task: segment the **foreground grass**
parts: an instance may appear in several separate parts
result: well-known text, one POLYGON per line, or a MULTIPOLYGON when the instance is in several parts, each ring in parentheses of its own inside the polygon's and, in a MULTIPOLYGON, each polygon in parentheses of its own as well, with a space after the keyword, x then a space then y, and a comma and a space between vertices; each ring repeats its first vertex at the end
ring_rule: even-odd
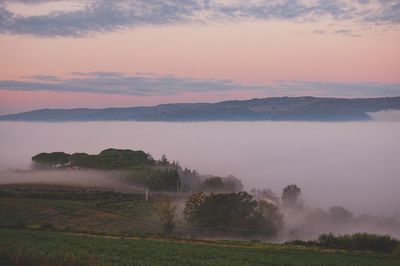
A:
MULTIPOLYGON (((359 253, 325 250, 274 244, 266 244, 254 242, 226 241, 201 241, 168 239, 134 238, 128 239, 103 236, 73 235, 65 233, 34 230, 0 229, 0 265, 18 265, 17 261, 23 261, 24 256, 29 258, 30 263, 38 265, 165 265, 399 265, 400 261, 393 256, 371 253, 359 253)), ((26 265, 26 261, 21 265, 26 265)))

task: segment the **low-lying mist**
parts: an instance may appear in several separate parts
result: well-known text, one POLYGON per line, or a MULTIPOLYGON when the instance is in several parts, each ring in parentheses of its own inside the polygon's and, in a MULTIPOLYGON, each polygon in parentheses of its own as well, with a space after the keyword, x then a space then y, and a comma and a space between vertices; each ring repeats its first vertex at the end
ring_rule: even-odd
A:
MULTIPOLYGON (((249 193, 253 195, 254 199, 263 201, 266 200, 279 208, 277 215, 282 215, 281 227, 275 237, 266 239, 282 242, 298 239, 305 240, 313 240, 318 238, 321 234, 328 233, 332 233, 337 235, 344 234, 349 234, 357 232, 364 232, 382 235, 388 235, 400 239, 400 216, 398 213, 393 215, 386 215, 356 214, 346 208, 346 206, 332 206, 327 209, 317 208, 308 206, 301 195, 298 200, 298 204, 291 206, 285 205, 278 191, 274 192, 269 189, 260 190, 258 189, 252 189, 249 193), (263 195, 263 191, 268 192, 263 195)), ((129 172, 125 171, 107 170, 36 170, 32 169, 23 171, 19 170, 9 171, 4 171, 0 173, 0 186, 15 186, 22 185, 30 187, 34 184, 33 191, 37 185, 45 187, 40 187, 41 191, 48 186, 50 190, 66 189, 67 187, 88 189, 98 191, 109 191, 127 193, 143 194, 143 199, 146 198, 145 189, 142 185, 124 181, 129 172)), ((185 207, 185 203, 189 196, 197 191, 204 191, 205 187, 200 184, 193 188, 193 192, 185 192, 177 194, 178 198, 173 203, 178 207, 176 215, 178 220, 184 220, 183 211, 185 207)), ((209 177, 199 176, 203 182, 209 177)), ((222 238, 231 238, 229 233, 222 238)), ((213 238, 213 232, 206 237, 213 238)), ((247 239, 246 235, 242 235, 240 238, 247 239)), ((221 238, 221 235, 216 235, 215 238, 221 238)), ((227 177, 228 181, 235 177, 227 177)), ((256 237, 256 235, 251 235, 250 238, 256 237)), ((237 189, 241 189, 240 184, 237 189)), ((236 234, 233 238, 238 238, 236 234)), ((198 235, 201 238, 205 236, 198 235)))
POLYGON ((386 216, 384 215, 356 214, 347 209, 346 206, 332 206, 327 209, 315 208, 305 206, 299 209, 291 209, 283 208, 284 220, 284 226, 282 231, 279 236, 279 239, 284 241, 296 239, 308 240, 312 240, 323 234, 332 233, 336 235, 340 235, 364 232, 372 234, 387 235, 400 239, 400 217, 398 214, 386 216))
POLYGON ((132 193, 141 192, 143 189, 137 186, 131 185, 121 182, 121 178, 126 174, 122 171, 109 171, 87 170, 72 171, 60 170, 45 170, 41 171, 35 170, 30 171, 6 171, 0 172, 0 185, 21 184, 44 184, 62 186, 67 186, 89 188, 101 190, 109 190, 126 193, 132 193))
MULTIPOLYGON (((299 234, 304 239, 317 233, 330 231, 342 233, 364 231, 379 233, 388 233, 399 237, 400 188, 400 123, 384 121, 335 123, 303 122, 208 122, 186 123, 138 122, 36 123, 14 122, 0 122, 0 169, 4 170, 12 168, 29 169, 32 155, 42 152, 64 151, 70 153, 78 152, 97 153, 106 148, 124 148, 148 152, 158 159, 165 153, 170 160, 178 160, 183 167, 195 169, 201 173, 224 176, 235 175, 241 179, 246 190, 253 188, 269 188, 278 195, 286 185, 294 183, 301 187, 304 207, 301 211, 284 213, 287 235, 299 234), (342 206, 351 212, 351 218, 340 222, 331 219, 329 209, 333 206, 342 206)), ((72 185, 120 186, 108 178, 110 174, 85 170, 77 174, 72 172, 64 174, 38 172, 32 175, 23 173, 0 175, 0 183, 13 182, 18 179, 22 182, 63 182, 68 180, 72 185)))
POLYGON ((400 111, 398 110, 382 110, 384 111, 374 112, 368 113, 369 116, 376 121, 395 121, 399 122, 400 120, 400 111))

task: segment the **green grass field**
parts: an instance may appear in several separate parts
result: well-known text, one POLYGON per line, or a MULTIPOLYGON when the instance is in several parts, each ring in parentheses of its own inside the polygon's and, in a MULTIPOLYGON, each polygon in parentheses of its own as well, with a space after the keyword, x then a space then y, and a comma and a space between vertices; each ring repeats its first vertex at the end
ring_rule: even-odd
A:
POLYGON ((104 233, 117 235, 124 234, 157 234, 163 232, 158 219, 149 203, 142 201, 120 200, 79 200, 20 198, 0 198, 0 226, 7 227, 16 227, 39 228, 42 223, 50 223, 57 230, 80 232, 104 233))
POLYGON ((46 265, 39 260, 55 263, 69 262, 65 265, 79 265, 71 262, 75 261, 95 265, 399 265, 400 261, 393 256, 370 253, 361 253, 338 251, 315 249, 275 244, 269 244, 234 241, 196 241, 184 240, 140 238, 134 239, 113 238, 102 236, 70 235, 66 233, 31 230, 0 229, 0 257, 3 265, 15 265, 15 261, 23 261, 24 256, 29 258, 31 262, 39 261, 39 265, 46 265))

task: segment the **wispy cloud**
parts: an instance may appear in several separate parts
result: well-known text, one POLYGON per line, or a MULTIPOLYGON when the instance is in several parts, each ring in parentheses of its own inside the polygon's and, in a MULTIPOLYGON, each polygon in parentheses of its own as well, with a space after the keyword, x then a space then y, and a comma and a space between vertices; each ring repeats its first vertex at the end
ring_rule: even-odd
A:
POLYGON ((74 72, 71 78, 62 79, 61 77, 51 76, 41 76, 26 77, 22 80, 0 80, 0 88, 5 89, 27 91, 43 90, 54 91, 83 92, 134 95, 144 96, 159 95, 175 95, 185 91, 194 92, 219 91, 225 91, 249 89, 255 89, 259 87, 252 85, 243 85, 230 80, 225 80, 182 78, 171 76, 159 76, 151 74, 139 75, 126 75, 122 73, 114 72, 90 72, 88 73, 74 72))
POLYGON ((366 82, 354 82, 350 83, 340 82, 331 82, 309 81, 287 80, 281 80, 274 83, 273 88, 276 92, 280 92, 283 95, 291 95, 296 96, 303 95, 319 96, 336 97, 389 97, 400 96, 400 83, 388 83, 366 82))
POLYGON ((11 34, 25 34, 46 37, 69 36, 78 37, 100 32, 106 32, 135 27, 179 24, 202 23, 217 21, 278 20, 291 21, 315 21, 323 18, 327 18, 337 21, 350 21, 358 23, 400 25, 400 2, 396 0, 360 0, 356 1, 344 0, 273 0, 269 1, 247 0, 226 1, 194 0, 115 0, 111 1, 101 0, 82 0, 83 7, 77 10, 55 11, 48 14, 26 16, 12 12, 7 8, 9 4, 18 2, 32 5, 53 2, 48 0, 36 0, 32 1, 24 0, 0 0, 0 33, 11 34))
POLYGON ((303 96, 307 95, 316 96, 361 97, 371 97, 400 96, 400 83, 374 83, 370 82, 356 83, 325 82, 309 81, 277 81, 270 84, 243 84, 231 80, 219 79, 198 79, 185 77, 165 76, 161 76, 149 73, 132 75, 116 72, 91 72, 87 73, 75 72, 70 74, 70 78, 63 78, 56 76, 39 75, 30 77, 25 77, 20 80, 0 80, 0 89, 5 89, 17 91, 38 91, 71 92, 101 93, 112 94, 146 96, 167 96, 176 95, 186 92, 194 92, 198 93, 207 92, 212 92, 228 94, 235 91, 246 91, 250 94, 273 96, 303 96))

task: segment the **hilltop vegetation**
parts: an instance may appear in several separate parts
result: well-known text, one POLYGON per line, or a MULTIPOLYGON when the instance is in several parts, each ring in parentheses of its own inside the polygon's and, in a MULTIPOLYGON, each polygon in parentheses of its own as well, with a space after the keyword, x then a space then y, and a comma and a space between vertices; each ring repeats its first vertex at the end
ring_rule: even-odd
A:
POLYGON ((91 155, 84 153, 79 153, 69 154, 62 152, 41 153, 32 157, 32 161, 36 168, 55 168, 78 167, 94 169, 110 170, 121 169, 129 169, 135 167, 155 165, 155 161, 151 156, 151 155, 140 150, 139 151, 115 149, 106 149, 96 155, 91 155))
POLYGON ((57 169, 61 170, 65 169, 72 170, 84 169, 107 170, 112 170, 125 171, 125 175, 119 175, 119 178, 125 182, 134 185, 138 185, 153 191, 177 191, 180 187, 181 181, 177 170, 181 170, 180 166, 174 163, 170 163, 165 157, 159 161, 154 160, 151 155, 140 150, 137 151, 125 149, 106 149, 96 155, 92 155, 84 153, 78 153, 70 154, 62 152, 41 153, 32 157, 33 168, 42 170, 51 169, 57 169))
POLYGON ((96 155, 92 155, 84 153, 76 153, 70 154, 63 152, 40 153, 32 157, 33 169, 38 170, 47 170, 51 169, 66 170, 72 170, 89 169, 113 171, 123 171, 124 174, 119 174, 117 178, 122 182, 129 184, 146 188, 151 191, 182 191, 187 192, 200 190, 210 192, 235 192, 243 190, 243 186, 240 180, 233 176, 224 177, 212 176, 200 176, 196 171, 181 167, 179 163, 174 161, 170 162, 165 155, 159 160, 155 160, 150 154, 140 150, 118 149, 109 148, 96 155))

